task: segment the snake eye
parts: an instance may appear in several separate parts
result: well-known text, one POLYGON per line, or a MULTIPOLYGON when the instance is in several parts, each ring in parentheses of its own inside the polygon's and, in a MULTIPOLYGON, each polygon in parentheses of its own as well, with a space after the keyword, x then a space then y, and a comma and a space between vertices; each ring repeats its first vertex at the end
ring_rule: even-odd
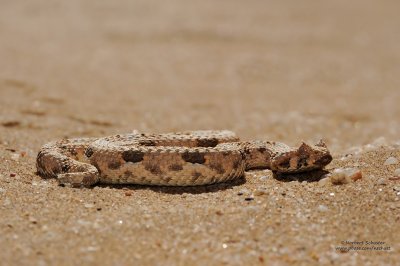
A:
POLYGON ((333 159, 331 155, 329 154, 327 154, 323 156, 314 162, 316 163, 314 164, 324 166, 330 163, 332 160, 333 159))
POLYGON ((287 159, 283 160, 283 161, 279 163, 279 168, 282 169, 288 169, 290 166, 290 160, 288 159, 287 159))

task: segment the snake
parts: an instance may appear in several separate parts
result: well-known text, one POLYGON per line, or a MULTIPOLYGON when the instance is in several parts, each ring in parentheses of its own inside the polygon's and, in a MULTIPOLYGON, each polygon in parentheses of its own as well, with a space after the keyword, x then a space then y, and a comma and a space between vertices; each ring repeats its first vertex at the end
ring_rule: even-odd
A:
POLYGON ((42 146, 38 153, 36 161, 37 173, 44 178, 57 178, 59 185, 74 187, 90 187, 96 184, 126 184, 172 186, 193 186, 206 185, 234 180, 244 176, 245 171, 256 169, 269 169, 276 173, 293 174, 322 169, 332 161, 332 157, 326 145, 322 140, 313 145, 302 142, 298 149, 279 142, 261 140, 241 141, 234 132, 227 130, 198 130, 171 133, 153 134, 136 132, 97 138, 68 138, 50 142, 42 146))

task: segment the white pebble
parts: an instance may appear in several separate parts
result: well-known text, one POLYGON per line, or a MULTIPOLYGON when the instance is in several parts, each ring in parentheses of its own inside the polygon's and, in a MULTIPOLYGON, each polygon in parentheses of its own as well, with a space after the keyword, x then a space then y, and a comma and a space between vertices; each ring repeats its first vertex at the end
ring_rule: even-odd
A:
POLYGON ((327 184, 329 180, 329 178, 323 178, 319 180, 318 183, 319 185, 323 186, 327 185, 327 184))
POLYGON ((378 148, 374 145, 372 144, 368 144, 364 146, 363 145, 363 150, 367 152, 373 151, 377 149, 378 148))
POLYGON ((264 181, 268 179, 268 176, 261 176, 260 179, 262 181, 264 181))
POLYGON ((398 159, 397 159, 394 157, 389 157, 384 163, 384 165, 391 165, 396 164, 398 163, 398 159))
POLYGON ((12 203, 11 202, 9 198, 5 198, 3 201, 3 206, 8 206, 12 203))
POLYGON ((93 208, 95 205, 91 203, 85 203, 84 206, 86 208, 93 208))
POLYGON ((328 207, 324 205, 319 205, 318 208, 319 211, 324 212, 328 211, 328 207))
POLYGON ((400 168, 396 169, 394 172, 394 176, 396 177, 400 177, 400 168))
POLYGON ((31 216, 28 218, 29 222, 36 224, 37 223, 37 219, 34 217, 31 216))
POLYGON ((20 154, 12 154, 11 157, 12 160, 17 161, 18 161, 20 156, 18 155, 20 154))
POLYGON ((387 185, 387 181, 383 178, 379 178, 381 179, 378 179, 377 184, 380 185, 387 185))
POLYGON ((378 146, 383 146, 387 144, 387 142, 385 138, 386 137, 380 137, 376 139, 372 142, 373 145, 378 146))
POLYGON ((351 181, 355 181, 362 178, 362 173, 359 169, 355 168, 340 168, 334 170, 330 177, 331 182, 336 185, 345 184, 349 183, 351 181))

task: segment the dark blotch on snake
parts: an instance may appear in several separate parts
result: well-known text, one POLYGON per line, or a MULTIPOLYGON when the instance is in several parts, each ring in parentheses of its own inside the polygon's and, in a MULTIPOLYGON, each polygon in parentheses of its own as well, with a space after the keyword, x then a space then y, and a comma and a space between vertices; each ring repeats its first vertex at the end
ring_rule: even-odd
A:
POLYGON ((122 164, 118 161, 116 161, 108 163, 108 168, 112 170, 118 169, 121 165, 122 164))
POLYGON ((124 151, 122 154, 123 159, 127 162, 130 162, 135 163, 143 161, 144 153, 140 151, 130 150, 126 150, 128 151, 124 151))
POLYGON ((158 165, 154 163, 150 162, 145 164, 144 163, 144 167, 145 169, 153 174, 157 175, 162 174, 162 172, 159 165, 158 165))
POLYGON ((192 174, 192 180, 195 181, 200 177, 202 176, 202 174, 196 171, 195 170, 192 174))
POLYGON ((125 171, 124 173, 124 177, 132 177, 133 175, 134 174, 130 171, 125 171))
POLYGON ((65 163, 66 164, 62 164, 62 172, 66 173, 67 172, 71 169, 70 168, 69 164, 65 163))
POLYGON ((187 162, 193 163, 204 164, 205 162, 204 154, 203 154, 199 152, 187 152, 186 150, 186 152, 182 154, 182 159, 187 162))
POLYGON ((197 146, 200 147, 215 147, 219 143, 218 139, 214 138, 209 138, 211 139, 198 139, 197 142, 197 146))
POLYGON ((223 167, 222 164, 218 163, 213 163, 209 165, 210 167, 211 168, 215 170, 218 174, 223 174, 225 172, 223 167))
POLYGON ((154 141, 150 140, 140 140, 139 143, 139 145, 146 146, 156 146, 154 141))
POLYGON ((86 157, 90 158, 93 154, 94 153, 92 148, 87 148, 85 152, 86 157))
POLYGON ((260 153, 264 153, 266 150, 266 148, 265 147, 262 147, 258 148, 258 150, 260 153))
POLYGON ((178 164, 172 164, 169 166, 169 170, 174 171, 178 171, 183 170, 183 169, 182 165, 178 164))

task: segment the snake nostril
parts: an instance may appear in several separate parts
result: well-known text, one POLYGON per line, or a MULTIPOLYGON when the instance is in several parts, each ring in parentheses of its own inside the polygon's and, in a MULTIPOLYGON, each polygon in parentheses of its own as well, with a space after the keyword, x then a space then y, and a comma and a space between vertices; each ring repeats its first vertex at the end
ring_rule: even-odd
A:
POLYGON ((307 167, 308 165, 308 157, 301 157, 298 162, 298 166, 299 168, 303 167, 307 167))

